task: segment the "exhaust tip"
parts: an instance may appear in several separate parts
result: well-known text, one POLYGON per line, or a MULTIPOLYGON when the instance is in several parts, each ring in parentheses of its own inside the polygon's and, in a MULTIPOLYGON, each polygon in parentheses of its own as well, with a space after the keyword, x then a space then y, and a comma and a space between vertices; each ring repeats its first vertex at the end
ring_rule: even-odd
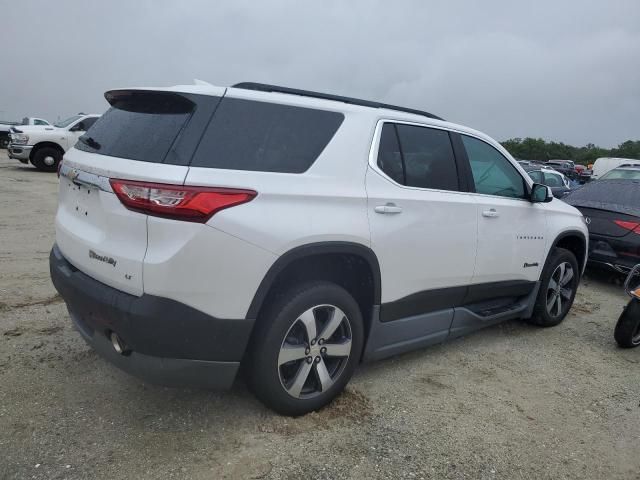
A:
POLYGON ((110 338, 111 342, 114 349, 118 354, 123 355, 128 355, 130 352, 126 344, 117 333, 111 331, 110 338))

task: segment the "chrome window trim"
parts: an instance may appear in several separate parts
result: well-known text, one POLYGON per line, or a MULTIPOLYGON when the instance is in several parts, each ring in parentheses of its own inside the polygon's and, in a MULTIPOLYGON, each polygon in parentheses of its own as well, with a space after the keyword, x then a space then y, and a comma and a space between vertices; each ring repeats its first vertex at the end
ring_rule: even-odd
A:
POLYGON ((390 118, 381 118, 377 120, 369 153, 368 167, 398 188, 410 190, 440 192, 470 195, 474 195, 482 197, 503 199, 531 203, 529 199, 508 197, 474 192, 467 192, 456 190, 446 190, 407 186, 398 183, 381 170, 377 164, 377 160, 382 129, 385 123, 389 123, 416 126, 441 130, 448 132, 453 132, 468 136, 477 139, 490 146, 501 155, 509 162, 527 185, 530 189, 533 182, 529 177, 530 182, 524 178, 516 165, 507 157, 502 154, 499 150, 482 138, 466 131, 454 128, 439 126, 431 124, 407 121, 390 118))

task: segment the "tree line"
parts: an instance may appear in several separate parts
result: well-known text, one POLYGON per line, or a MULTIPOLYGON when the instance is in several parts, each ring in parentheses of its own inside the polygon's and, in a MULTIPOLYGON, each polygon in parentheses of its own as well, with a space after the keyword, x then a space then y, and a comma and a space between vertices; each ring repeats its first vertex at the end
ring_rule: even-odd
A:
POLYGON ((561 142, 547 142, 541 138, 526 138, 513 138, 500 143, 516 158, 526 160, 537 160, 544 161, 554 159, 568 159, 581 164, 586 165, 592 163, 599 157, 614 157, 636 159, 640 159, 640 141, 626 141, 614 148, 610 149, 601 148, 591 143, 582 147, 577 147, 565 144, 561 142))

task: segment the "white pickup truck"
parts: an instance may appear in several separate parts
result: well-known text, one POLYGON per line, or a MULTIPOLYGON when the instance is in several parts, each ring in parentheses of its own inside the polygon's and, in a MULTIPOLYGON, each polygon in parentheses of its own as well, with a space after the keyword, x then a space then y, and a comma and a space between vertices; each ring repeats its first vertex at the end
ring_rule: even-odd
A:
POLYGON ((50 123, 46 120, 40 118, 32 117, 24 117, 21 122, 0 122, 0 148, 7 148, 9 143, 9 139, 10 129, 13 127, 25 126, 29 125, 42 126, 50 126, 50 123))
POLYGON ((9 158, 17 159, 23 163, 31 162, 38 170, 49 171, 56 171, 58 166, 65 152, 75 145, 79 137, 85 133, 101 115, 97 114, 78 114, 51 126, 12 126, 10 136, 10 142, 8 146, 9 158))

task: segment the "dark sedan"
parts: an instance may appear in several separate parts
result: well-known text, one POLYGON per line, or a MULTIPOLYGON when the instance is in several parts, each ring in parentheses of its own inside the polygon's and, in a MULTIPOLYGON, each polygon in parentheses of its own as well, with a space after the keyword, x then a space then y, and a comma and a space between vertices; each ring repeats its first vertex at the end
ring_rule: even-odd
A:
POLYGON ((605 266, 622 273, 628 272, 635 264, 640 263, 640 193, 640 180, 615 179, 611 180, 603 179, 590 183, 572 193, 562 200, 579 209, 583 214, 589 230, 589 263, 597 265, 605 266))

